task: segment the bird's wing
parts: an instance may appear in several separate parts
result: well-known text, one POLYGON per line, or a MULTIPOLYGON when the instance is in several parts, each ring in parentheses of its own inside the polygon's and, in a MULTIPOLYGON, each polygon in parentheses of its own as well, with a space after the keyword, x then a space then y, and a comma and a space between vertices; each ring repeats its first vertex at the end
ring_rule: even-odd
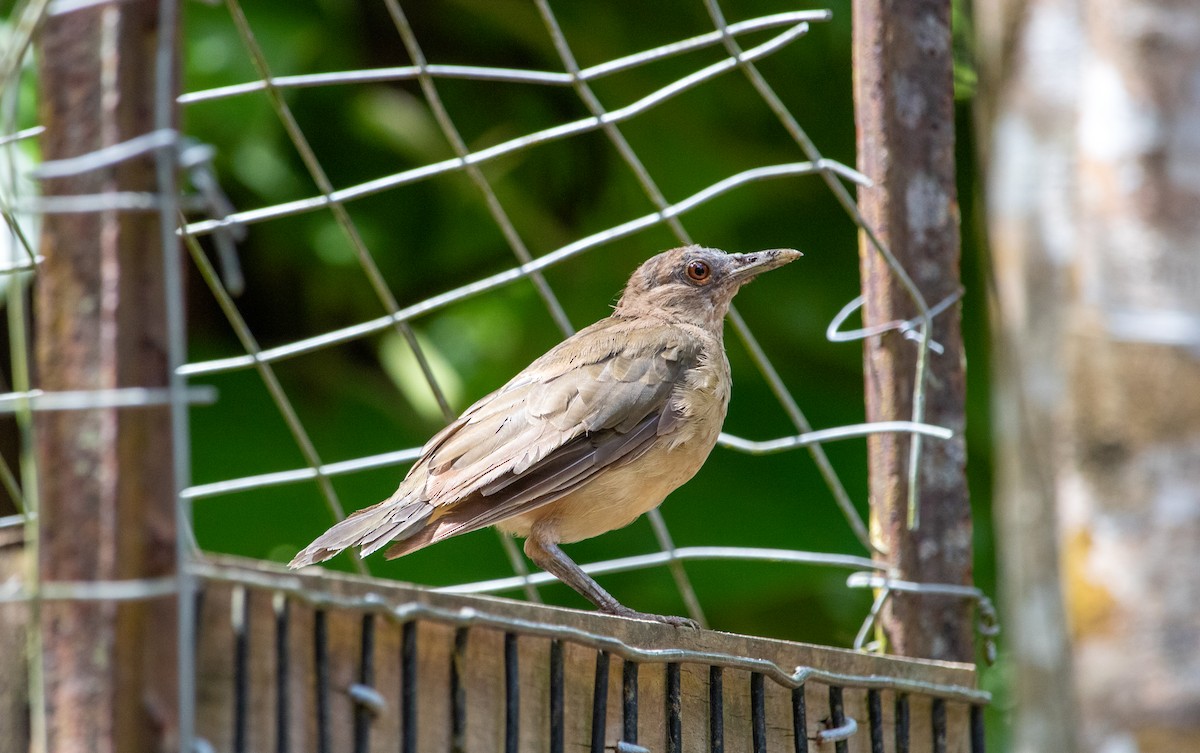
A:
POLYGON ((601 470, 634 460, 648 450, 656 435, 661 416, 670 410, 665 406, 661 412, 648 416, 635 428, 615 440, 597 435, 577 437, 522 474, 507 474, 477 492, 455 502, 446 513, 413 529, 409 535, 398 538, 386 552, 388 559, 402 556, 432 543, 463 533, 470 532, 550 503, 565 496, 589 481, 601 470))
MULTIPOLYGON (((498 507, 507 508, 510 498, 499 493, 524 477, 564 478, 580 463, 594 462, 597 470, 624 456, 630 442, 652 440, 665 411, 670 414, 669 396, 686 371, 697 364, 701 345, 673 329, 657 329, 652 336, 642 336, 613 327, 589 328, 548 354, 500 390, 465 413, 456 429, 449 433, 426 454, 429 477, 424 491, 433 506, 449 504, 479 491, 498 507), (649 418, 655 430, 647 433, 644 423, 649 418)), ((501 517, 517 513, 504 508, 501 517)))
POLYGON ((361 511, 331 529, 297 557, 296 564, 318 561, 350 546, 360 546, 365 555, 397 539, 388 556, 397 556, 450 536, 471 531, 550 503, 584 484, 602 469, 632 460, 673 427, 679 415, 669 396, 687 371, 698 364, 702 348, 695 338, 673 328, 657 328, 652 336, 641 335, 617 319, 606 319, 584 330, 541 357, 503 387, 472 405, 463 415, 432 438, 395 495, 379 504, 361 511))
POLYGON ((648 416, 659 414, 684 372, 696 364, 700 348, 683 337, 664 337, 674 332, 657 332, 653 339, 612 336, 604 329, 579 339, 583 347, 556 350, 578 354, 576 359, 541 359, 500 390, 470 408, 438 442, 431 442, 421 462, 429 468, 424 495, 435 506, 446 504, 487 487, 492 494, 499 489, 494 482, 505 476, 522 476, 552 455, 573 446, 571 441, 584 436, 601 445, 630 433, 648 416))

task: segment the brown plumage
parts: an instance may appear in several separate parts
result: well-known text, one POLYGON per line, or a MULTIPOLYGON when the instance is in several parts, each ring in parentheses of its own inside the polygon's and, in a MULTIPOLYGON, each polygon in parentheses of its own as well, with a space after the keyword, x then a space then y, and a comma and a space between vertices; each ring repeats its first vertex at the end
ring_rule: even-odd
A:
POLYGON ((292 568, 322 561, 356 545, 364 556, 392 543, 385 556, 398 557, 448 537, 490 525, 526 539, 525 552, 534 561, 607 612, 687 625, 688 619, 643 614, 624 607, 570 560, 557 545, 585 539, 627 525, 695 474, 715 444, 725 416, 730 393, 730 373, 722 341, 723 319, 737 290, 756 275, 798 259, 800 253, 786 248, 737 255, 691 245, 661 253, 644 262, 632 275, 612 315, 576 333, 539 358, 502 387, 474 404, 431 439, 392 497, 341 520, 293 559, 292 568))

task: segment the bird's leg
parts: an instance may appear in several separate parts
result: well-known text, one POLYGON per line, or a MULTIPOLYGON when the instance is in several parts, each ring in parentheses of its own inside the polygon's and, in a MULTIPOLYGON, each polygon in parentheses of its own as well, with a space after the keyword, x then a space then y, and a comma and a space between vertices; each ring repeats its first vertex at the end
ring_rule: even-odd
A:
POLYGON ((681 627, 698 627, 696 622, 687 618, 643 613, 624 606, 605 590, 562 551, 552 537, 546 535, 546 531, 535 525, 524 545, 525 554, 536 564, 575 590, 594 604, 602 612, 624 617, 654 621, 681 627))

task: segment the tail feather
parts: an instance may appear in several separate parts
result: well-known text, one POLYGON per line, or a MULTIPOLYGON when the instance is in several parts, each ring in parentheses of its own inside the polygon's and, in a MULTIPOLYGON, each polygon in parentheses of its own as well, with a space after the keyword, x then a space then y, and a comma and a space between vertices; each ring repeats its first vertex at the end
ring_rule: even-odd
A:
POLYGON ((360 547, 362 556, 370 554, 394 540, 402 540, 420 531, 432 514, 433 508, 424 501, 403 502, 393 498, 356 512, 336 524, 296 555, 289 564, 289 568, 298 568, 324 561, 351 547, 360 547))

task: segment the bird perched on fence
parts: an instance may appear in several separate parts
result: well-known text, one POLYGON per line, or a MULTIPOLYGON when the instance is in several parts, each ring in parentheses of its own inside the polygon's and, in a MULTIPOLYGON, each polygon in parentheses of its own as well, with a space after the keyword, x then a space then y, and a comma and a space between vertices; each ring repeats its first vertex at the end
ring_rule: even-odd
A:
POLYGON ((561 342, 497 390, 469 407, 460 417, 429 440, 397 491, 384 501, 354 513, 325 532, 291 561, 292 568, 323 561, 350 547, 360 547, 364 556, 392 543, 385 556, 398 557, 449 537, 494 524, 504 532, 525 538, 524 552, 536 563, 608 613, 681 625, 693 624, 685 618, 640 613, 621 604, 568 557, 558 545, 586 539, 625 526, 660 503, 698 471, 717 441, 727 410, 732 380, 723 344, 723 318, 739 288, 759 274, 791 262, 802 254, 789 248, 734 255, 695 245, 662 252, 643 263, 633 274, 612 314, 561 342))

